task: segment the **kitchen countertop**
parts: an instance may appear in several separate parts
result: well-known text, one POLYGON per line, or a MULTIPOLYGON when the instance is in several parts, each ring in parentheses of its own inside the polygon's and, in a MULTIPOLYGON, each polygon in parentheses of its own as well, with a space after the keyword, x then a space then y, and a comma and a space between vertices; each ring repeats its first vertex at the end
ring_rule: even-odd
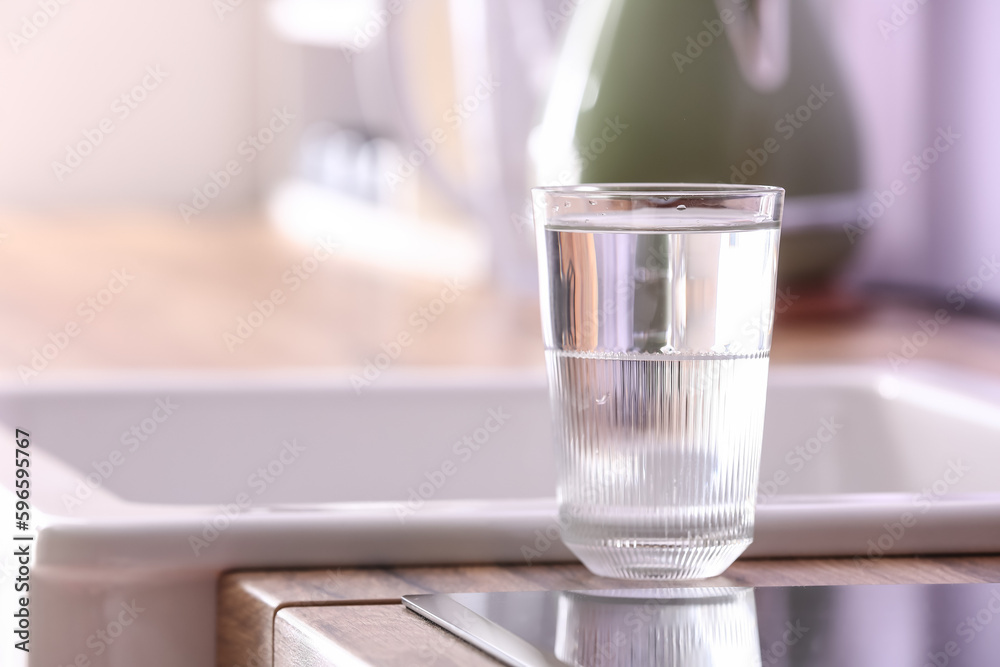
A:
MULTIPOLYGON (((378 271, 343 256, 323 263, 294 289, 283 278, 310 254, 311 248, 291 241, 262 221, 245 217, 180 225, 174 215, 143 212, 85 217, 0 214, 0 307, 6 330, 0 345, 0 365, 11 379, 29 384, 65 372, 194 369, 213 371, 361 367, 402 332, 417 333, 399 355, 399 367, 543 368, 537 296, 502 293, 482 285, 459 285, 460 296, 418 333, 412 329, 411 316, 440 296, 446 282, 378 271), (287 296, 242 343, 234 344, 225 335, 277 288, 287 296), (47 344, 50 355, 37 375, 20 373, 47 344)), ((622 586, 620 582, 599 580, 576 564, 551 566, 491 566, 230 573, 219 584, 219 666, 271 665, 272 637, 279 647, 274 664, 331 664, 321 652, 338 645, 353 654, 378 649, 385 653, 366 657, 377 664, 407 664, 414 647, 431 647, 437 664, 495 664, 400 606, 398 596, 418 592, 622 586), (369 634, 402 638, 407 641, 370 642, 369 634)), ((946 309, 933 335, 923 333, 936 313, 922 308, 876 302, 850 304, 836 315, 808 316, 818 301, 786 290, 779 304, 772 349, 774 363, 869 361, 887 368, 913 361, 939 360, 979 371, 1000 373, 1000 324, 946 309)), ((1000 557, 886 558, 859 569, 851 560, 740 560, 726 573, 724 582, 753 585, 1000 581, 1000 557)))
MULTIPOLYGON (((557 565, 381 568, 228 573, 219 584, 217 667, 363 665, 378 667, 433 665, 493 666, 501 664, 402 606, 399 596, 417 593, 660 587, 658 583, 604 579, 591 574, 578 564, 557 565)), ((682 585, 715 586, 754 586, 1000 582, 1000 557, 936 557, 932 558, 891 558, 857 562, 852 559, 739 560, 720 577, 682 585)))
MULTIPOLYGON (((44 360, 44 372, 95 369, 119 370, 160 368, 241 369, 362 366, 402 333, 410 333, 413 341, 401 351, 398 366, 544 367, 536 296, 504 293, 481 285, 458 285, 460 296, 434 319, 417 316, 427 325, 417 331, 411 318, 440 295, 447 282, 377 271, 343 256, 325 262, 297 284, 284 278, 310 254, 310 248, 293 242, 263 221, 251 218, 217 219, 186 226, 173 215, 144 212, 99 215, 91 218, 0 214, 0 305, 6 332, 0 344, 0 367, 16 377, 19 366, 29 367, 36 352, 54 340, 67 342, 51 360, 44 360), (286 298, 244 342, 227 339, 259 301, 280 288, 286 298), (62 339, 68 325, 76 325, 76 335, 62 339), (116 270, 128 284, 114 283, 116 270)), ((924 344, 915 349, 914 359, 947 361, 975 369, 1000 373, 1000 324, 947 310, 947 321, 933 337, 923 338, 918 324, 934 314, 926 309, 874 303, 836 317, 812 318, 803 316, 811 307, 809 298, 787 290, 779 301, 772 351, 773 362, 873 360, 891 369, 890 352, 902 356, 904 339, 924 344)), ((27 373, 27 384, 42 377, 27 373)))

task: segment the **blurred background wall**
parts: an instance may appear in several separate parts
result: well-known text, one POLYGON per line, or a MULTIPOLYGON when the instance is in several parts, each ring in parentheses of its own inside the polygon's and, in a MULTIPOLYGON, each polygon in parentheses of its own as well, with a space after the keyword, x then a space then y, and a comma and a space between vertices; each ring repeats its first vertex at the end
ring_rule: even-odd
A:
MULTIPOLYGON (((529 152, 529 138, 540 131, 546 106, 563 89, 558 67, 573 58, 567 38, 584 14, 599 15, 614 3, 598 0, 185 0, 163 4, 142 0, 12 0, 1 7, 0 82, 0 211, 10 220, 57 215, 60 223, 85 225, 112 210, 128 210, 129 225, 146 226, 153 217, 182 239, 196 227, 231 219, 239 227, 265 224, 282 238, 303 241, 328 233, 343 241, 343 257, 382 271, 441 279, 455 274, 523 296, 532 294, 535 270, 527 188, 541 181, 538 156, 529 152)), ((942 302, 973 280, 968 309, 1000 309, 1000 280, 976 279, 1000 246, 992 166, 1000 150, 1000 130, 994 120, 1000 99, 1000 52, 992 31, 1000 22, 1000 5, 986 0, 791 0, 793 11, 813 11, 849 95, 860 153, 856 207, 833 233, 850 239, 850 257, 830 277, 839 290, 942 302), (914 159, 930 151, 936 160, 914 170, 914 159), (944 150, 933 149, 940 136, 952 137, 944 150)), ((709 19, 730 0, 701 2, 709 19)), ((754 146, 732 145, 736 155, 754 146)), ((671 63, 650 63, 651 71, 671 63)))
MULTIPOLYGON (((35 207, 123 204, 170 206, 191 197, 191 191, 233 156, 246 135, 255 130, 273 105, 288 104, 288 96, 277 90, 282 79, 297 81, 293 65, 281 62, 267 30, 262 29, 259 2, 217 3, 194 0, 164 3, 146 1, 98 0, 93 2, 18 0, 3 6, 4 48, 0 50, 0 76, 6 89, 0 111, 0 198, 6 206, 35 207), (66 162, 68 149, 88 139, 87 131, 100 142, 78 167, 60 177, 52 162, 66 162), (96 133, 103 118, 113 121, 113 131, 100 139, 96 133), (132 91, 144 81, 152 86, 147 92, 132 91), (149 71, 161 72, 162 82, 148 76, 149 71), (286 66, 283 77, 266 75, 286 66)), ((288 141, 263 154, 250 176, 233 182, 217 200, 221 207, 248 205, 266 185, 270 164, 286 162, 293 145, 288 141)))

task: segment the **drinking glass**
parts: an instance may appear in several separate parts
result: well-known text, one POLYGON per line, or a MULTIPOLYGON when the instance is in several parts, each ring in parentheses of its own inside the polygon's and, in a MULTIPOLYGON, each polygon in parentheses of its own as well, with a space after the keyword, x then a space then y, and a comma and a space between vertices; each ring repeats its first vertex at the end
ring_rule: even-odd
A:
POLYGON ((783 189, 765 186, 658 184, 596 184, 533 189, 533 201, 538 243, 543 330, 557 453, 559 519, 562 541, 596 574, 621 578, 681 579, 713 576, 725 570, 752 541, 775 292, 775 282, 783 189))

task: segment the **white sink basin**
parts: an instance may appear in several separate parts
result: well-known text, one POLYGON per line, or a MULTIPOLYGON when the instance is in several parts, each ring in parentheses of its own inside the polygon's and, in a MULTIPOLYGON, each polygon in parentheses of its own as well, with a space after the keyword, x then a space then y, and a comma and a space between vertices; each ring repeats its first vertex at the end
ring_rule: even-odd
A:
MULTIPOLYGON (((554 476, 545 380, 541 374, 465 374, 457 375, 385 375, 358 396, 347 377, 284 374, 111 377, 98 380, 49 379, 45 385, 0 387, 0 421, 31 433, 34 522, 39 531, 32 580, 32 665, 69 665, 82 654, 94 665, 214 665, 215 582, 220 571, 233 568, 565 560, 571 555, 555 540, 554 476), (143 610, 112 644, 94 640, 133 602, 143 610)), ((929 365, 898 375, 873 367, 777 367, 771 372, 754 555, 850 555, 864 568, 871 558, 912 553, 997 551, 1000 539, 1000 381, 929 365)), ((2 495, 11 493, 12 462, 3 458, 2 495)), ((13 560, 0 561, 8 572, 13 560)))

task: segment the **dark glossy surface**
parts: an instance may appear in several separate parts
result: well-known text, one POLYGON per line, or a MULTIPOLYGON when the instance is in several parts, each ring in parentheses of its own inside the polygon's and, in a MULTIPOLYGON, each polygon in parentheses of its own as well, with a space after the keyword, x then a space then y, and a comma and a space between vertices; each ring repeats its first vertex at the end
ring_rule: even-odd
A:
POLYGON ((648 665, 854 667, 879 666, 976 667, 1000 664, 1000 584, 941 584, 925 585, 692 588, 669 588, 638 590, 566 591, 416 595, 403 598, 407 606, 505 662, 515 666, 570 665, 613 667, 648 665))

